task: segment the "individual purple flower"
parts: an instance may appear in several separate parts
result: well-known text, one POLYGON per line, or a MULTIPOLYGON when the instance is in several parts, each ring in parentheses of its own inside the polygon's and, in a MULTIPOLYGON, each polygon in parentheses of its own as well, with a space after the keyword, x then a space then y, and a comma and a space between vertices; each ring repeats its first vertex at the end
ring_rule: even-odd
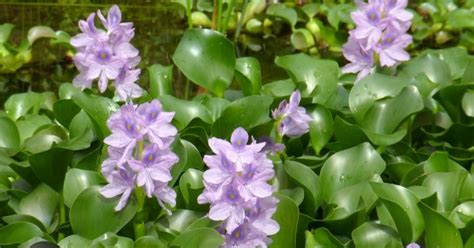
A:
POLYGON ((272 195, 275 189, 267 182, 274 177, 273 163, 266 156, 266 152, 262 150, 265 144, 253 141, 249 144, 249 136, 243 128, 237 128, 232 134, 230 143, 222 139, 210 138, 209 144, 215 155, 204 155, 204 162, 209 168, 203 175, 205 188, 203 192, 198 198, 198 204, 210 203, 209 219, 223 222, 221 232, 227 241, 224 247, 255 247, 255 244, 265 246, 269 243, 268 235, 272 235, 279 230, 278 224, 270 219, 276 207, 276 200, 272 195))
POLYGON ((419 247, 421 246, 416 243, 411 243, 407 245, 406 248, 421 248, 419 247))
POLYGON ((355 29, 349 32, 350 35, 348 41, 343 48, 343 55, 350 63, 343 68, 343 73, 358 73, 357 81, 369 74, 377 62, 382 66, 395 66, 404 61, 408 60, 410 56, 405 50, 408 45, 412 42, 411 36, 406 33, 410 27, 413 15, 405 9, 407 5, 407 0, 370 0, 366 3, 359 0, 357 3, 358 9, 351 14, 352 19, 356 25, 355 29), (380 61, 375 61, 376 57, 380 61))
POLYGON ((275 140, 270 137, 266 136, 262 136, 258 138, 258 142, 266 143, 262 150, 263 151, 267 153, 274 154, 281 152, 285 149, 285 147, 284 145, 280 143, 276 143, 275 140))
POLYGON ((163 111, 159 100, 153 100, 152 102, 139 105, 125 104, 107 120, 107 124, 112 133, 103 142, 109 145, 108 150, 109 156, 102 164, 101 171, 109 183, 103 190, 102 194, 109 198, 122 195, 116 210, 118 211, 124 207, 131 192, 136 188, 141 187, 149 198, 155 196, 165 211, 171 213, 166 205, 175 206, 176 193, 167 185, 172 179, 170 170, 179 160, 178 156, 171 151, 171 145, 178 130, 170 123, 175 113, 163 111))
POLYGON ((115 211, 119 211, 124 208, 129 198, 135 187, 135 176, 130 170, 124 169, 119 169, 118 171, 113 171, 108 179, 109 184, 105 185, 101 190, 101 194, 105 197, 110 198, 115 197, 121 195, 119 202, 115 208, 115 211))
POLYGON ((297 90, 291 94, 289 102, 285 100, 281 102, 278 108, 272 111, 273 118, 279 122, 278 131, 281 136, 286 135, 290 137, 297 137, 303 135, 309 131, 309 122, 313 119, 308 115, 306 114, 306 110, 302 107, 298 106, 301 99, 301 93, 297 90))
POLYGON ((106 19, 99 10, 97 14, 106 30, 97 29, 94 23, 96 15, 94 13, 90 14, 86 21, 80 20, 79 25, 82 32, 71 39, 71 44, 76 48, 77 53, 74 57, 75 64, 79 71, 79 75, 74 78, 73 83, 76 87, 83 89, 91 87, 93 81, 98 80, 99 91, 102 92, 106 91, 109 81, 114 81, 116 88, 116 95, 122 100, 139 97, 143 94, 143 90, 136 84, 140 70, 134 68, 140 62, 139 52, 130 42, 134 35, 133 23, 121 23, 121 11, 115 4, 109 11, 106 19))
POLYGON ((348 41, 343 47, 343 52, 346 59, 351 62, 342 68, 342 73, 355 73, 359 72, 357 76, 357 80, 361 79, 368 75, 374 66, 374 53, 372 50, 366 51, 363 47, 364 42, 356 39, 352 36, 350 36, 348 41))

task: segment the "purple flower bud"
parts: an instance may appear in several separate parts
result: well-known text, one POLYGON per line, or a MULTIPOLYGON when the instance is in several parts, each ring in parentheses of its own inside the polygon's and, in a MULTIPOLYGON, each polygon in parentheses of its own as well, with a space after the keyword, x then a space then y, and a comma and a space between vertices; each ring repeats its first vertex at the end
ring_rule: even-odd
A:
POLYGON ((272 112, 273 118, 280 122, 278 129, 281 136, 286 135, 290 137, 297 137, 303 135, 309 131, 309 122, 313 119, 308 115, 306 114, 306 110, 302 107, 298 106, 301 98, 300 92, 298 90, 293 92, 290 98, 289 103, 285 100, 280 103, 279 107, 272 112))
POLYGON ((421 248, 419 247, 421 246, 416 243, 411 243, 407 245, 406 248, 421 248))

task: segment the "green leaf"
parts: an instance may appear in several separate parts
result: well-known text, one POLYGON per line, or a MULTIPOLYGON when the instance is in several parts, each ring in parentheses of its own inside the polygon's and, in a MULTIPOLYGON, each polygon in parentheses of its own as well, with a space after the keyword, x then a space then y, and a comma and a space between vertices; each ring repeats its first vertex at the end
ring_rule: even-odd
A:
POLYGON ((52 189, 48 186, 44 184, 39 184, 33 191, 23 198, 21 200, 19 204, 19 214, 29 215, 34 217, 43 223, 46 227, 50 226, 51 222, 53 218, 56 213, 56 209, 59 201, 59 197, 57 193, 52 189))
POLYGON ((295 86, 291 79, 287 79, 285 80, 280 80, 269 83, 264 84, 261 88, 261 90, 262 94, 274 97, 286 97, 290 96, 295 89, 295 86))
POLYGON ((305 198, 303 201, 303 212, 313 216, 319 207, 320 203, 320 199, 321 187, 319 183, 319 178, 317 174, 313 172, 310 168, 300 163, 292 161, 287 160, 284 165, 284 168, 286 172, 299 186, 303 187, 305 194, 305 198))
POLYGON ((474 91, 470 90, 464 94, 464 95, 462 99, 462 107, 464 111, 465 114, 470 117, 474 117, 474 91))
POLYGON ((134 243, 132 239, 124 237, 122 237, 110 232, 107 232, 92 241, 91 247, 105 247, 128 248, 132 248, 134 247, 134 243))
POLYGON ((27 115, 22 118, 18 120, 17 119, 16 125, 17 125, 20 136, 20 144, 23 144, 25 140, 33 136, 34 133, 42 128, 51 124, 52 124, 52 122, 47 116, 43 115, 27 115))
POLYGON ((11 95, 5 103, 5 110, 10 117, 14 120, 16 120, 20 117, 25 115, 30 112, 33 114, 38 114, 44 100, 44 95, 34 92, 25 92, 27 93, 22 93, 11 95))
POLYGON ((214 93, 219 96, 223 96, 224 90, 231 84, 234 72, 236 61, 233 45, 231 41, 221 34, 215 31, 207 29, 188 29, 184 34, 173 56, 173 60, 176 65, 190 80, 214 93))
POLYGON ((199 102, 183 100, 170 95, 163 95, 158 98, 166 111, 171 111, 175 112, 175 116, 176 124, 177 128, 181 130, 188 126, 188 125, 193 119, 198 118, 207 123, 212 123, 212 119, 210 114, 208 110, 201 104, 199 102))
POLYGON ((366 222, 357 228, 352 232, 352 236, 355 247, 361 247, 359 248, 368 247, 374 247, 397 248, 402 248, 403 246, 398 235, 396 231, 389 227, 384 225, 378 224, 371 222, 366 222))
POLYGON ((292 46, 299 50, 303 50, 311 47, 314 46, 315 42, 313 36, 313 34, 307 29, 303 28, 299 28, 294 30, 290 38, 292 46))
POLYGON ((460 8, 453 11, 448 12, 447 18, 447 22, 446 24, 455 29, 472 28, 474 27, 474 21, 472 18, 473 11, 471 10, 466 9, 462 8, 460 8))
POLYGON ((423 74, 432 82, 436 83, 440 85, 448 85, 451 81, 451 72, 448 64, 440 59, 436 55, 428 54, 421 56, 415 58, 406 63, 403 69, 401 70, 400 75, 404 75, 414 77, 423 74))
POLYGON ((129 200, 125 208, 118 212, 117 213, 114 209, 118 202, 119 198, 104 198, 100 193, 100 186, 93 186, 88 188, 78 195, 70 210, 70 222, 74 233, 78 234, 86 238, 93 239, 107 232, 111 232, 116 233, 126 225, 134 216, 137 210, 136 202, 132 199, 129 200))
POLYGON ((69 99, 63 99, 56 101, 53 107, 53 112, 55 117, 59 122, 62 125, 67 128, 70 124, 75 115, 78 114, 81 109, 71 100, 69 99))
POLYGON ((292 79, 294 83, 298 85, 303 97, 309 96, 314 97, 313 101, 322 104, 326 103, 337 89, 337 85, 339 70, 338 65, 335 61, 316 59, 305 54, 299 54, 282 56, 276 57, 275 62, 278 66, 286 70, 292 79))
POLYGON ((91 118, 98 126, 101 133, 102 138, 108 135, 110 131, 107 126, 106 122, 110 115, 118 110, 119 106, 109 98, 103 97, 82 92, 77 92, 73 97, 73 101, 88 114, 91 118))
POLYGON ((1 227, 0 228, 0 245, 6 245, 19 244, 27 241, 35 237, 42 237, 43 233, 40 228, 35 225, 31 223, 25 222, 19 222, 17 223, 11 224, 1 227))
POLYGON ((334 122, 330 111, 321 105, 316 106, 316 107, 308 109, 308 114, 312 117, 312 121, 310 123, 310 130, 309 130, 311 141, 313 148, 318 155, 322 149, 328 142, 332 136, 334 129, 334 122))
POLYGON ((214 136, 224 138, 229 136, 235 128, 242 127, 247 130, 270 121, 269 114, 269 108, 273 98, 266 96, 248 96, 230 103, 222 113, 220 118, 216 120, 212 128, 212 133, 214 136))
POLYGON ((274 235, 270 237, 272 241, 270 248, 280 248, 295 247, 296 243, 296 238, 297 226, 299 217, 299 213, 298 208, 295 203, 292 199, 284 195, 280 194, 275 194, 279 200, 277 207, 277 209, 272 218, 277 221, 280 227, 279 232, 274 235))
POLYGON ((173 92, 172 82, 173 72, 173 65, 168 66, 164 66, 159 64, 155 64, 146 68, 149 72, 150 84, 150 93, 153 98, 156 98, 163 95, 171 95, 173 92))
POLYGON ((56 34, 50 27, 44 26, 36 26, 29 29, 28 32, 27 38, 30 45, 32 45, 37 39, 42 38, 56 38, 56 34))
POLYGON ((17 127, 13 121, 10 118, 6 117, 0 117, 0 130, 2 130, 2 134, 0 136, 0 147, 11 148, 19 148, 20 146, 20 135, 18 131, 17 127))
POLYGON ((246 96, 259 94, 261 85, 261 72, 260 65, 257 59, 253 57, 244 57, 236 59, 235 78, 239 81, 240 87, 244 94, 246 96))
POLYGON ((92 243, 92 241, 83 237, 82 237, 79 235, 70 235, 72 236, 68 236, 60 241, 58 244, 61 248, 73 248, 90 247, 92 243))
POLYGON ((98 173, 94 171, 84 170, 73 168, 67 172, 64 183, 63 192, 64 198, 64 202, 66 206, 71 207, 79 194, 89 187, 95 185, 99 185, 102 183, 106 183, 102 176, 98 173))
POLYGON ((466 227, 466 226, 470 221, 474 220, 474 201, 470 200, 472 201, 467 201, 462 203, 455 208, 451 213, 449 216, 450 221, 459 229, 466 227))
POLYGON ((432 191, 437 193, 438 203, 438 211, 445 212, 450 211, 457 205, 458 201, 459 193, 463 182, 466 177, 467 173, 466 171, 457 171, 453 172, 440 172, 431 174, 423 181, 423 185, 432 191))
POLYGON ((321 168, 320 179, 322 199, 327 202, 334 193, 339 190, 348 186, 356 184, 363 181, 370 180, 384 171, 385 167, 385 162, 370 144, 364 143, 355 147, 342 151, 336 153, 329 157, 321 168))
POLYGON ((297 20, 297 13, 295 9, 291 8, 285 6, 285 4, 272 4, 267 8, 266 13, 267 15, 276 17, 280 18, 284 20, 290 24, 292 28, 294 28, 296 24, 297 20))
POLYGON ((427 53, 434 54, 436 55, 448 65, 452 74, 452 79, 458 79, 463 76, 470 61, 470 57, 467 52, 467 50, 463 47, 451 47, 451 48, 432 50, 427 50, 427 53))
POLYGON ((202 100, 202 104, 208 109, 212 117, 212 121, 214 122, 220 117, 222 113, 227 107, 230 103, 229 101, 223 98, 211 97, 207 97, 202 100))
POLYGON ((31 155, 29 159, 30 164, 33 171, 38 178, 39 179, 57 191, 60 191, 62 188, 65 176, 67 169, 70 164, 73 155, 72 151, 59 148, 52 148, 52 149, 39 153, 31 155))
POLYGON ((174 211, 172 215, 171 216, 167 216, 167 221, 170 229, 180 232, 180 233, 186 230, 188 227, 190 225, 195 221, 201 218, 204 214, 198 212, 185 209, 179 209, 175 211, 174 211))
POLYGON ((135 248, 148 248, 152 247, 159 248, 165 248, 167 247, 159 238, 151 236, 143 236, 135 241, 135 248))
POLYGON ((223 244, 224 240, 222 236, 214 229, 202 227, 186 231, 177 236, 171 244, 173 246, 177 246, 183 248, 208 247, 218 247, 223 244))
POLYGON ((11 32, 13 29, 15 25, 9 23, 5 23, 1 25, 0 26, 0 44, 3 43, 7 42, 10 36, 11 32))
POLYGON ((309 247, 307 243, 305 247, 306 248, 322 248, 329 247, 338 248, 342 248, 344 247, 338 239, 327 229, 323 227, 322 227, 312 231, 314 232, 310 235, 313 235, 314 239, 314 245, 309 247))
POLYGON ((439 247, 462 248, 463 246, 461 236, 455 226, 446 218, 442 215, 437 212, 424 204, 421 201, 418 205, 423 215, 425 223, 425 241, 426 247, 439 247))
POLYGON ((188 208, 190 208, 190 206, 194 206, 195 209, 197 205, 197 198, 200 193, 204 187, 203 180, 203 172, 196 169, 191 168, 187 170, 181 177, 179 181, 179 187, 188 208))
POLYGON ((418 239, 423 232, 424 228, 423 216, 417 206, 418 200, 415 195, 405 188, 398 185, 395 185, 383 183, 371 183, 372 188, 376 194, 380 197, 390 213, 404 243, 410 243, 418 240, 418 239))

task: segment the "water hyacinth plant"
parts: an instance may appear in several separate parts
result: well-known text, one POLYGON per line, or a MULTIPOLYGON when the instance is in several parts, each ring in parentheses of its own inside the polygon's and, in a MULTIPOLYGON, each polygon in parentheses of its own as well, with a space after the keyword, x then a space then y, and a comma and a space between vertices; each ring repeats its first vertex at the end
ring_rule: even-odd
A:
MULTIPOLYGON (((465 18, 472 6, 469 1, 448 3, 451 14, 437 0, 424 3, 400 1, 337 2, 289 1, 274 4, 258 1, 173 1, 144 6, 124 5, 102 6, 92 14, 76 13, 73 23, 80 19, 78 32, 71 37, 64 32, 41 27, 28 34, 31 43, 15 47, 7 41, 13 26, 0 24, 0 58, 12 58, 29 52, 37 37, 49 37, 47 47, 63 44, 71 63, 55 65, 59 74, 54 77, 59 88, 43 92, 33 83, 25 93, 11 94, 0 111, 0 247, 101 247, 268 248, 317 247, 352 248, 385 247, 404 248, 434 247, 465 248, 474 246, 474 94, 473 57, 465 44, 474 28, 465 18), (157 6, 166 6, 164 13, 176 13, 176 18, 163 19, 159 23, 182 25, 176 33, 180 40, 170 49, 159 42, 178 41, 154 32, 143 13, 157 10, 157 6), (436 50, 438 32, 463 36, 451 41, 456 47, 436 50), (420 18, 437 25, 420 27, 420 18), (259 52, 254 42, 266 39, 259 52)), ((21 65, 8 67, 9 75, 0 75, 0 84, 12 78, 25 78, 25 69, 21 65)), ((0 61, 3 66, 17 62, 0 61)))

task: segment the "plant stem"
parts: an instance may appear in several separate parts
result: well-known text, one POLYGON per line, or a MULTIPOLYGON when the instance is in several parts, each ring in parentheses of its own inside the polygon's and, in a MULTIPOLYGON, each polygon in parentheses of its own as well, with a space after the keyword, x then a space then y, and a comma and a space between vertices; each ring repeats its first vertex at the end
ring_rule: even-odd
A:
POLYGON ((184 96, 185 100, 189 100, 190 86, 190 80, 188 79, 186 79, 184 92, 184 96))
POLYGON ((214 0, 213 3, 213 9, 212 20, 211 29, 216 30, 217 26, 218 12, 218 0, 214 0))
POLYGON ((139 187, 140 188, 136 188, 134 192, 137 199, 137 212, 135 216, 134 227, 135 239, 145 236, 146 232, 145 224, 143 219, 143 211, 145 200, 145 194, 143 190, 143 188, 139 187))
POLYGON ((229 21, 234 9, 235 4, 235 0, 231 0, 228 6, 225 17, 223 22, 222 29, 222 33, 225 34, 226 34, 228 26, 229 21))
POLYGON ((218 9, 217 26, 217 30, 222 33, 222 18, 223 6, 223 2, 222 0, 218 0, 218 9))
POLYGON ((242 8, 241 15, 238 21, 236 28, 236 32, 234 38, 234 43, 237 44, 238 38, 240 35, 241 29, 243 24, 243 20, 247 9, 248 4, 248 0, 244 0, 244 2, 242 8))
MULTIPOLYGON (((65 223, 66 223, 66 213, 65 208, 63 191, 60 191, 59 194, 59 226, 60 226, 65 223)), ((62 240, 64 238, 64 234, 60 232, 59 231, 58 238, 58 242, 62 240)))
POLYGON ((189 29, 193 28, 192 19, 191 11, 192 7, 192 2, 194 1, 190 0, 187 0, 187 5, 186 12, 188 23, 188 27, 189 29))

